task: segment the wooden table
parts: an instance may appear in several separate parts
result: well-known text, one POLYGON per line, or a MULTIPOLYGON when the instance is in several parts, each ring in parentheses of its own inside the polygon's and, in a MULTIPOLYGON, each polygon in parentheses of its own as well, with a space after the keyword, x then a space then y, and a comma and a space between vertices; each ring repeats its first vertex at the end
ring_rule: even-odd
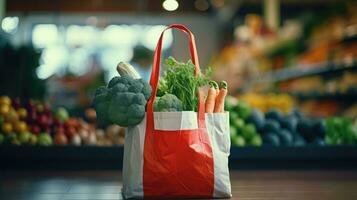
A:
MULTIPOLYGON (((246 200, 313 200, 330 200, 334 199, 343 200, 350 200, 357 199, 357 171, 235 171, 231 172, 232 182, 233 199, 246 200)), ((110 199, 116 200, 122 198, 120 192, 121 184, 121 173, 118 171, 86 171, 58 172, 54 171, 30 172, 0 171, 0 200, 71 200, 94 199, 99 200, 110 199)))

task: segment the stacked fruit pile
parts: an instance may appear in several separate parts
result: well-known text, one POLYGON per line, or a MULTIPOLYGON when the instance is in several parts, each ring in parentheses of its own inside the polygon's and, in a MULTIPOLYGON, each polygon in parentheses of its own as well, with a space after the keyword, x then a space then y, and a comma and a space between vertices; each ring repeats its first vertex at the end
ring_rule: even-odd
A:
POLYGON ((65 108, 59 108, 53 111, 49 105, 36 101, 30 100, 22 103, 19 99, 12 100, 8 97, 2 95, 0 98, 0 124, 1 128, 0 133, 0 144, 25 145, 40 145, 44 146, 55 145, 79 145, 83 144, 88 145, 102 145, 123 144, 124 140, 124 129, 117 126, 111 126, 106 129, 106 131, 100 129, 96 130, 95 125, 95 110, 89 109, 86 113, 86 121, 80 118, 69 117, 69 114, 65 108))
POLYGON ((226 109, 230 112, 231 138, 232 144, 237 146, 254 145, 259 146, 262 144, 266 145, 283 146, 325 145, 352 144, 357 144, 357 128, 350 119, 335 118, 323 119, 311 118, 304 116, 299 110, 294 110, 285 114, 276 109, 271 109, 265 113, 261 112, 260 110, 251 108, 248 104, 243 101, 238 101, 236 98, 228 97, 226 103, 226 109))
POLYGON ((233 145, 242 146, 249 145, 258 146, 262 146, 262 140, 261 136, 257 131, 256 126, 248 121, 252 111, 248 104, 244 102, 239 102, 234 98, 229 96, 226 100, 226 110, 230 112, 230 129, 231 141, 233 145))

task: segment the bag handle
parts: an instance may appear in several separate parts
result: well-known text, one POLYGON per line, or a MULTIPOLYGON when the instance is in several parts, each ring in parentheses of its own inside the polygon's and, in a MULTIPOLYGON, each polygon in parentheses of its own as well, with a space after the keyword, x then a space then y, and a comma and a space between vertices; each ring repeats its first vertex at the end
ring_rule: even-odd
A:
MULTIPOLYGON (((154 129, 153 105, 157 91, 158 81, 159 81, 160 69, 161 54, 163 37, 166 30, 173 28, 184 32, 188 35, 189 39, 189 47, 192 61, 195 66, 195 75, 200 75, 200 70, 195 41, 194 35, 192 33, 189 29, 182 25, 176 24, 172 24, 164 30, 161 34, 159 39, 154 53, 154 57, 150 81, 150 84, 152 88, 152 95, 149 100, 147 104, 147 125, 151 126, 152 130, 154 129)), ((199 128, 205 127, 205 119, 203 93, 199 87, 198 92, 198 97, 199 101, 198 106, 198 116, 197 114, 199 128)))

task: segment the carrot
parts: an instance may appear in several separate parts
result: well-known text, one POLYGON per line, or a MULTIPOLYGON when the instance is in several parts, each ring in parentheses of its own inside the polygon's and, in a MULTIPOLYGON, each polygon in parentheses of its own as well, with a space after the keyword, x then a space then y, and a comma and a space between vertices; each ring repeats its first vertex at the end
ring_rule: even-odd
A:
POLYGON ((205 112, 208 113, 212 113, 214 110, 216 97, 218 93, 216 91, 218 88, 218 84, 214 81, 210 81, 209 84, 210 86, 208 90, 208 93, 205 104, 205 112))
POLYGON ((220 112, 224 112, 224 108, 225 98, 227 94, 227 87, 228 85, 226 81, 221 81, 219 84, 219 88, 220 88, 219 92, 216 98, 214 110, 215 113, 220 112))

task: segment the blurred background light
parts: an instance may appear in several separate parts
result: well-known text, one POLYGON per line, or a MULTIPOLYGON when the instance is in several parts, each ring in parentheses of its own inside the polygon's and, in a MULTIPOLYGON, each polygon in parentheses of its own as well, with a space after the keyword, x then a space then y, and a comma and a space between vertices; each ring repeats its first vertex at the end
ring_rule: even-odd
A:
POLYGON ((40 48, 48 47, 49 46, 55 44, 58 40, 58 29, 56 25, 52 24, 39 24, 34 26, 32 34, 32 41, 35 47, 40 48))
POLYGON ((124 25, 110 25, 106 27, 102 33, 102 39, 105 44, 111 46, 122 46, 120 45, 127 46, 135 46, 138 42, 138 37, 140 33, 141 32, 136 31, 132 26, 124 25))
POLYGON ((53 75, 58 72, 65 66, 66 66, 67 60, 69 56, 68 52, 66 48, 62 46, 55 46, 44 49, 41 55, 41 63, 40 67, 38 67, 36 72, 39 78, 44 79, 45 79, 53 75))
POLYGON ((66 36, 66 40, 69 45, 84 45, 92 43, 96 41, 96 32, 95 27, 91 26, 86 26, 70 25, 67 29, 66 36))
POLYGON ((6 32, 12 34, 16 32, 19 22, 19 18, 15 16, 16 17, 6 17, 2 20, 1 24, 1 28, 6 32))
POLYGON ((179 5, 179 3, 175 0, 165 0, 162 5, 165 10, 170 11, 174 11, 178 9, 179 5))
MULTIPOLYGON (((158 25, 156 26, 150 27, 142 37, 142 44, 147 48, 151 50, 155 50, 157 42, 158 38, 159 39, 161 32, 167 27, 162 25, 158 25)), ((167 30, 165 33, 162 46, 162 49, 166 49, 170 47, 172 45, 173 41, 173 35, 171 30, 167 30)))

